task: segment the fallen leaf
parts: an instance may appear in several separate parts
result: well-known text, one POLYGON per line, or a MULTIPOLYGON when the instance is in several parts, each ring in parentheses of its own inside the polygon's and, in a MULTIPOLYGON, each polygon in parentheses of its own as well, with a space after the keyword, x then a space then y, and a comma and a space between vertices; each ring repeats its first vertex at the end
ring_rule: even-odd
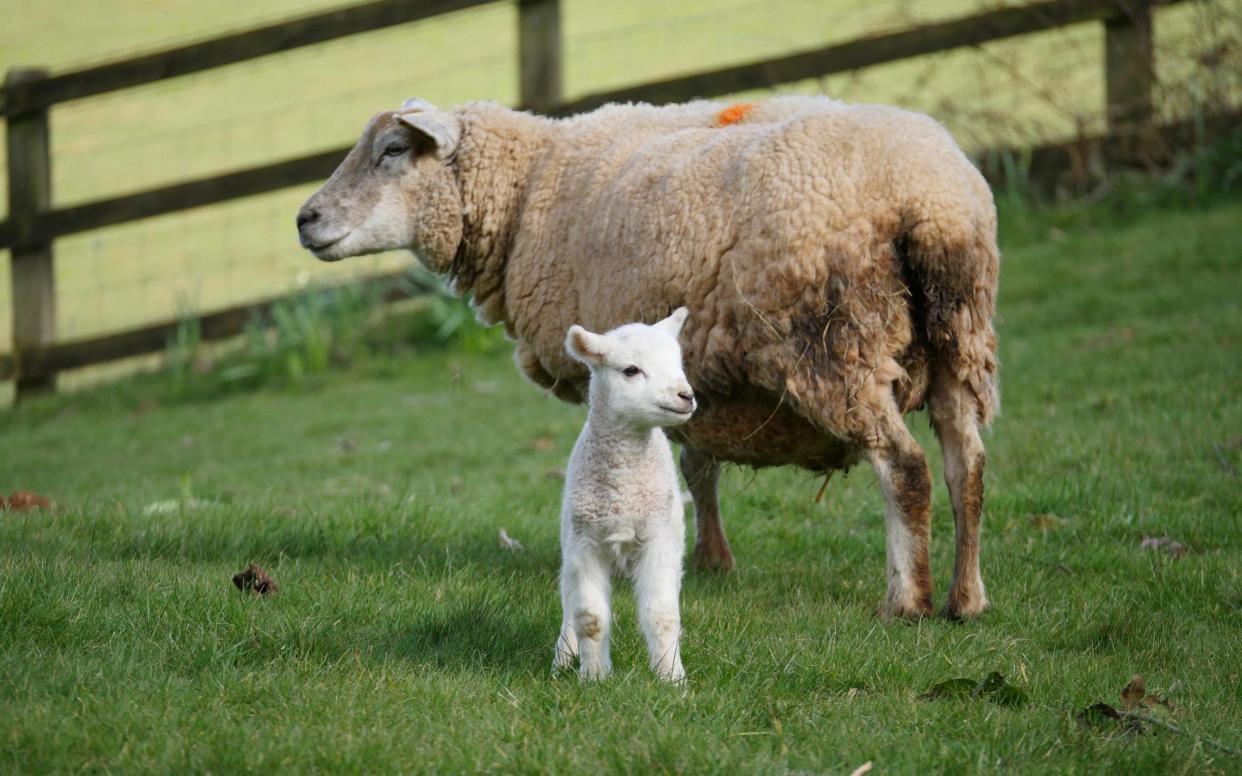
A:
POLYGON ((357 451, 358 445, 356 441, 346 435, 338 439, 337 443, 340 450, 345 453, 353 453, 357 451))
POLYGON ((1139 674, 1135 674, 1121 692, 1121 697, 1122 707, 1128 709, 1132 709, 1144 704, 1147 695, 1145 681, 1143 676, 1139 674))
POLYGON ((1167 535, 1160 537, 1144 536, 1140 545, 1140 549, 1158 551, 1163 550, 1175 559, 1183 557, 1188 552, 1188 548, 1179 542, 1171 538, 1167 535))
POLYGON ((256 564, 252 563, 245 569, 232 577, 233 583, 238 590, 251 592, 256 596, 263 596, 278 592, 279 588, 275 581, 271 578, 265 570, 256 564))
POLYGON ((15 490, 6 498, 0 495, 0 510, 8 510, 16 512, 24 512, 34 510, 48 510, 52 508, 52 501, 32 491, 15 490))
POLYGON ((1140 709, 1154 710, 1158 705, 1169 711, 1172 711, 1174 707, 1172 702, 1167 698, 1147 693, 1144 677, 1135 673, 1121 693, 1122 708, 1127 710, 1140 709))
POLYGON ((563 481, 566 479, 566 470, 562 467, 554 467, 545 471, 545 476, 551 479, 555 479, 563 481))
POLYGON ((502 548, 512 551, 519 551, 523 549, 522 544, 517 540, 510 537, 507 533, 504 528, 499 528, 499 543, 502 548))
POLYGON ((549 436, 541 436, 531 440, 530 445, 533 450, 540 452, 547 452, 555 449, 555 441, 549 436))

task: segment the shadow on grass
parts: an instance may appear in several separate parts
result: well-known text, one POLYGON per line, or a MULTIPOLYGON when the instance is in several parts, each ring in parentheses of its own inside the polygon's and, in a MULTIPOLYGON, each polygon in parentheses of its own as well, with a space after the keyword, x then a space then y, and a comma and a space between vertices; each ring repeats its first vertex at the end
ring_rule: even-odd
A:
POLYGON ((469 670, 492 669, 510 671, 536 671, 550 666, 552 646, 559 622, 532 612, 531 607, 511 606, 495 598, 475 597, 423 616, 414 622, 396 623, 375 647, 377 654, 446 670, 469 670))

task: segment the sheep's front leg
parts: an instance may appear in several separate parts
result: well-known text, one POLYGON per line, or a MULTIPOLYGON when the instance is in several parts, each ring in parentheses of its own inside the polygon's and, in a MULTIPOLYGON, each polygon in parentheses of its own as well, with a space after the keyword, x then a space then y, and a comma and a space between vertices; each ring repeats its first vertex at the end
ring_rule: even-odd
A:
POLYGON ((675 536, 663 541, 654 541, 645 548, 634 571, 634 586, 639 624, 647 643, 651 667, 661 679, 676 682, 684 681, 685 674, 680 655, 680 623, 679 600, 682 572, 682 554, 684 547, 684 538, 678 542, 675 536))
MULTIPOLYGON (((563 626, 557 649, 557 660, 562 657, 562 643, 568 646, 571 638, 575 642, 579 659, 580 678, 584 680, 602 679, 611 673, 611 664, 609 651, 610 611, 610 575, 609 566, 593 546, 570 540, 564 554, 562 570, 563 626), (572 634, 566 639, 566 630, 571 630, 572 634)), ((572 662, 572 653, 565 659, 572 662)))
POLYGON ((710 455, 684 446, 680 456, 680 467, 693 499, 696 518, 696 541, 694 549, 694 564, 702 570, 728 572, 734 567, 734 559, 724 531, 718 500, 719 463, 710 455))

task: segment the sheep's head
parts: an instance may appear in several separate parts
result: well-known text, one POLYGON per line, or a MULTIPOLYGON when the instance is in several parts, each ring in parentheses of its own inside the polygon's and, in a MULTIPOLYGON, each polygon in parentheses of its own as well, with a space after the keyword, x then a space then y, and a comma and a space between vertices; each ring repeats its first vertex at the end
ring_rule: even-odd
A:
POLYGON ((326 183, 302 206, 297 217, 300 244, 324 262, 393 249, 413 249, 434 271, 446 271, 462 237, 461 192, 451 165, 462 130, 458 117, 421 100, 408 100, 399 111, 379 113, 369 121, 359 141, 326 183))
POLYGON ((568 353, 590 369, 592 412, 602 411, 611 419, 626 426, 642 428, 677 426, 689 420, 696 406, 693 393, 684 373, 678 336, 688 314, 686 307, 680 307, 670 316, 653 325, 627 324, 603 334, 596 334, 576 325, 569 328, 565 346, 568 353))

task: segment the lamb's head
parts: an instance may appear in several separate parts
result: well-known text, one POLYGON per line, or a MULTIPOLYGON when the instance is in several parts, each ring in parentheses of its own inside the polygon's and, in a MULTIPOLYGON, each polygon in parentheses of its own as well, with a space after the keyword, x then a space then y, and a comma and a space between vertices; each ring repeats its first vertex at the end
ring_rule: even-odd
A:
POLYGON ((361 138, 326 183, 304 205, 296 216, 300 243, 321 260, 334 261, 351 256, 396 249, 412 249, 434 272, 448 269, 462 236, 462 198, 452 164, 462 130, 459 117, 418 99, 407 101, 399 111, 376 114, 367 124, 361 138))
POLYGON ((591 370, 590 399, 593 413, 602 412, 614 422, 637 428, 666 427, 677 426, 689 420, 696 406, 693 393, 684 373, 678 336, 688 314, 687 308, 681 306, 671 316, 652 325, 628 324, 602 334, 596 334, 576 325, 569 329, 566 339, 566 351, 591 370))

